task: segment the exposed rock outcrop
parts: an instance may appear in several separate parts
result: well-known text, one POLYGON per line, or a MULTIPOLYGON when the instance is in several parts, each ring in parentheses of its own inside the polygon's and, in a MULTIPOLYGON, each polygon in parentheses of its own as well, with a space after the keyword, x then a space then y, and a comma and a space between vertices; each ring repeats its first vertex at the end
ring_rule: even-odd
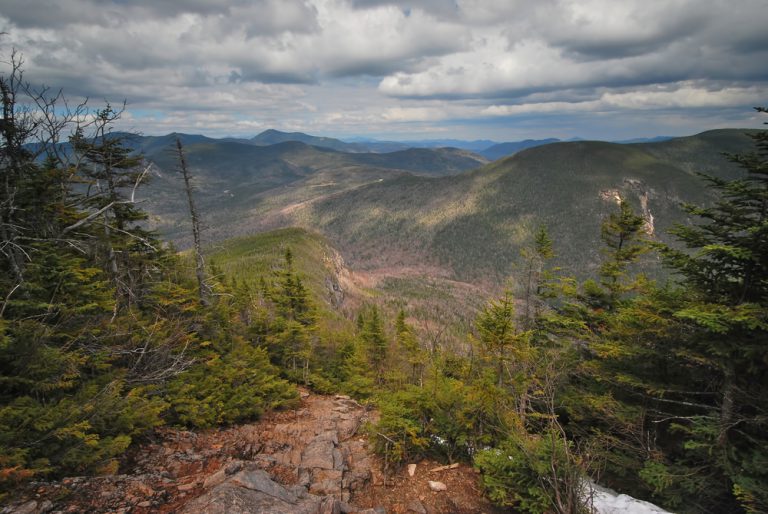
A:
POLYGON ((365 417, 365 410, 356 402, 343 395, 332 398, 313 397, 305 403, 306 407, 296 412, 295 419, 278 422, 259 434, 260 451, 235 474, 228 476, 224 468, 206 478, 210 489, 185 506, 181 512, 188 514, 272 512, 277 513, 326 514, 357 511, 348 503, 353 492, 366 485, 371 476, 371 464, 365 440, 352 440, 365 417))
POLYGON ((95 477, 74 477, 55 482, 33 482, 0 510, 0 514, 18 513, 33 514, 51 513, 178 514, 239 514, 262 513, 293 514, 441 514, 501 513, 482 496, 474 469, 465 464, 446 465, 433 461, 420 461, 409 475, 406 467, 383 473, 384 463, 370 451, 367 435, 360 428, 374 413, 345 396, 319 396, 303 391, 301 405, 293 410, 271 413, 259 422, 225 429, 196 432, 164 429, 155 433, 151 440, 133 449, 123 463, 124 474, 95 477), (434 491, 429 482, 444 484, 446 490, 434 491))
POLYGON ((132 473, 102 477, 75 477, 52 483, 33 483, 35 499, 25 498, 4 509, 2 513, 74 512, 153 513, 178 512, 188 514, 244 513, 331 514, 362 512, 371 507, 357 508, 350 502, 355 492, 369 486, 374 465, 365 437, 357 434, 368 415, 367 409, 345 396, 327 397, 304 394, 301 407, 295 410, 274 413, 259 423, 201 433, 167 430, 157 432, 155 442, 143 445, 126 460, 125 466, 132 473))

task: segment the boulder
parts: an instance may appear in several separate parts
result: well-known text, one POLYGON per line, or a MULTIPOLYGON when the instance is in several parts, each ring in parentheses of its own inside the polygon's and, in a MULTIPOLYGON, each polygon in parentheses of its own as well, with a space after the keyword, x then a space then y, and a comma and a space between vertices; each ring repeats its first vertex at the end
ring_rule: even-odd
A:
POLYGON ((418 500, 413 500, 407 504, 406 508, 407 512, 411 512, 417 514, 428 514, 426 509, 422 503, 418 500))
POLYGON ((258 469, 241 471, 213 488, 208 492, 186 504, 181 512, 185 514, 252 514, 268 512, 274 514, 341 514, 341 503, 331 495, 323 497, 307 493, 305 488, 299 485, 289 489, 273 481, 265 471, 258 469))
POLYGON ((300 467, 305 468, 335 469, 336 460, 334 457, 334 453, 336 441, 335 432, 333 436, 322 434, 314 439, 305 449, 302 454, 300 467))
POLYGON ((254 491, 260 492, 279 499, 287 503, 295 504, 298 501, 296 495, 286 489, 286 488, 272 480, 268 473, 259 469, 254 470, 245 470, 238 473, 232 477, 232 483, 238 486, 254 491))
POLYGON ((446 491, 447 487, 445 483, 437 481, 429 481, 429 486, 432 491, 436 491, 437 492, 442 491, 446 491))

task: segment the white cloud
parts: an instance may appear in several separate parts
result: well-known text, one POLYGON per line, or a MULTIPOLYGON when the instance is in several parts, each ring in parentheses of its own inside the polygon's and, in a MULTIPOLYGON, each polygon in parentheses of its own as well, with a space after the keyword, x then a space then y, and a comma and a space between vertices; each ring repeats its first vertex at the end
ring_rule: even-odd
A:
POLYGON ((733 107, 752 104, 756 105, 765 99, 766 89, 755 87, 727 87, 717 90, 708 89, 690 84, 681 84, 680 88, 673 90, 664 90, 644 89, 621 93, 605 93, 601 99, 605 105, 617 108, 638 109, 700 108, 717 107, 733 107))
POLYGON ((233 131, 253 128, 250 120, 339 132, 396 125, 416 131, 428 127, 445 129, 447 123, 549 113, 678 111, 736 109, 763 103, 768 95, 768 79, 761 65, 768 57, 768 11, 763 0, 670 0, 665 2, 598 0, 410 0, 182 0, 171 2, 144 0, 5 0, 0 15, 0 30, 9 33, 0 43, 7 49, 14 45, 25 54, 28 79, 62 88, 71 96, 118 101, 126 97, 134 109, 164 113, 152 119, 158 128, 179 122, 178 130, 208 122, 218 134, 229 125, 233 131), (225 118, 210 118, 195 113, 222 112, 225 118))
POLYGON ((513 104, 495 104, 482 109, 482 114, 490 116, 514 116, 541 113, 606 112, 628 110, 658 110, 681 109, 726 108, 758 104, 765 99, 765 89, 754 87, 723 87, 719 89, 710 89, 691 83, 684 82, 664 87, 647 87, 625 92, 604 92, 596 100, 565 102, 560 101, 550 102, 537 102, 513 104))

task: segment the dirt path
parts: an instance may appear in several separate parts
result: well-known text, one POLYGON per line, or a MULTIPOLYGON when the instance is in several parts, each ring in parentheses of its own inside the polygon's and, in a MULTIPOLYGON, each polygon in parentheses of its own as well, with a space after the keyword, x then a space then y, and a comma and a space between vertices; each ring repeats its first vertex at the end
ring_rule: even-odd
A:
POLYGON ((431 471, 440 465, 432 462, 419 462, 412 477, 404 468, 385 478, 380 461, 369 452, 369 442, 361 429, 373 414, 346 396, 319 396, 303 392, 301 406, 294 410, 272 413, 258 423, 198 433, 165 429, 156 433, 153 441, 143 444, 126 456, 123 474, 100 477, 74 477, 55 482, 33 483, 21 493, 21 499, 2 509, 0 513, 72 513, 76 512, 134 514, 157 513, 213 514, 264 513, 306 514, 377 513, 497 513, 482 497, 477 487, 477 475, 467 466, 431 471), (445 491, 434 491, 429 481, 445 484, 445 491))

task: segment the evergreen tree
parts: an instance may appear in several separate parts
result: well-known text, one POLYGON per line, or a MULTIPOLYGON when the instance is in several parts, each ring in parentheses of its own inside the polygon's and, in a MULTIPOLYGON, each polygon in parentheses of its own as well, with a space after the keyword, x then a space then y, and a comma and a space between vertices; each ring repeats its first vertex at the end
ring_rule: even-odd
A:
POLYGON ((277 273, 277 279, 276 286, 272 291, 270 296, 273 302, 277 305, 279 314, 286 319, 295 321, 305 326, 314 324, 314 312, 309 298, 309 294, 300 277, 294 269, 293 254, 290 248, 286 248, 284 256, 285 262, 285 267, 277 273))
POLYGON ((380 385, 384 383, 385 365, 389 356, 387 340, 384 333, 383 324, 377 307, 374 304, 369 311, 369 315, 365 323, 361 334, 361 338, 369 356, 369 361, 374 371, 377 383, 380 385))
POLYGON ((619 212, 610 214, 601 227, 601 236, 606 248, 605 252, 606 256, 600 269, 601 283, 608 293, 607 298, 609 307, 614 306, 623 293, 633 288, 636 284, 621 283, 627 278, 627 266, 649 249, 648 245, 642 238, 645 221, 642 217, 635 214, 630 206, 626 201, 622 200, 619 205, 619 212))
MULTIPOLYGON (((0 256, 0 288, 4 291, 0 311, 0 490, 16 479, 63 472, 114 472, 117 459, 135 436, 161 423, 166 401, 154 390, 158 384, 180 372, 190 363, 183 351, 194 341, 193 316, 182 307, 183 299, 157 294, 163 268, 174 264, 161 252, 145 250, 146 233, 136 225, 143 218, 130 196, 140 182, 130 169, 135 162, 124 149, 105 136, 115 115, 109 108, 97 112, 96 135, 101 131, 106 147, 85 136, 82 125, 73 140, 89 157, 68 161, 53 145, 81 117, 56 107, 55 100, 33 95, 30 100, 45 112, 19 108, 20 95, 31 94, 29 86, 23 86, 15 64, 9 76, 0 76, 3 96, 2 142, 0 165, 3 187, 0 256), (116 307, 131 302, 138 308, 130 313, 116 307), (91 194, 83 194, 83 183, 94 185, 91 194), (118 274, 113 274, 110 262, 118 264, 118 274), (41 154, 34 154, 26 148, 41 148, 41 154), (107 248, 114 250, 111 260, 107 248)), ((185 296, 183 284, 166 290, 185 296)))
POLYGON ((765 357, 768 351, 768 131, 764 130, 751 135, 757 148, 750 154, 729 156, 747 172, 743 178, 731 181, 705 177, 711 187, 718 195, 718 200, 710 207, 684 206, 689 213, 700 218, 704 222, 694 226, 679 226, 673 232, 690 251, 686 252, 665 247, 663 253, 667 263, 681 275, 685 289, 685 300, 673 314, 688 333, 677 353, 700 367, 703 372, 695 383, 695 391, 711 393, 717 391, 713 401, 686 425, 690 448, 694 451, 707 452, 715 457, 713 464, 731 481, 733 493, 744 509, 755 512, 768 510, 768 401, 768 364, 765 357))
POLYGON ((524 289, 522 298, 525 310, 522 318, 522 322, 527 330, 532 328, 533 321, 538 317, 542 308, 544 301, 542 297, 546 282, 552 278, 546 267, 548 261, 554 258, 553 244, 546 227, 541 226, 537 231, 534 237, 533 246, 522 249, 521 254, 525 262, 525 270, 524 289))
POLYGON ((503 384, 507 361, 511 358, 509 351, 519 339, 515 316, 514 302, 511 292, 507 291, 499 300, 489 302, 478 317, 476 324, 479 335, 479 339, 483 349, 494 358, 497 369, 497 381, 500 388, 503 384))
MULTIPOLYGON (((698 225, 677 227, 673 232, 688 250, 659 245, 666 264, 678 273, 682 284, 665 288, 643 287, 635 297, 614 301, 628 280, 614 273, 622 259, 614 258, 603 278, 611 311, 588 319, 593 334, 582 370, 595 378, 591 402, 573 402, 593 409, 588 418, 577 406, 571 416, 581 416, 581 424, 615 438, 609 458, 611 472, 638 476, 635 482, 654 494, 659 502, 681 512, 764 512, 768 506, 767 398, 768 368, 765 357, 768 346, 768 209, 768 137, 764 131, 754 135, 758 151, 744 156, 731 156, 747 170, 744 178, 732 181, 705 178, 719 198, 709 207, 685 206, 687 211, 701 220, 698 225)), ((611 247, 618 258, 619 245, 611 247)), ((627 226, 640 227, 636 219, 627 226)))
POLYGON ((291 379, 307 384, 309 379, 311 357, 313 356, 314 332, 316 328, 316 318, 315 311, 303 282, 294 269, 293 254, 290 248, 286 248, 284 256, 284 267, 276 273, 274 285, 266 292, 276 308, 277 317, 272 322, 268 339, 273 360, 287 371, 291 379))
MULTIPOLYGON (((44 113, 19 107, 20 96, 31 91, 22 85, 15 61, 10 76, 0 75, 3 110, 0 125, 0 382, 0 496, 17 481, 36 476, 55 476, 65 473, 115 473, 119 459, 135 437, 169 420, 202 427, 250 419, 267 409, 296 399, 295 389, 277 377, 277 370, 268 363, 265 351, 244 340, 250 318, 246 288, 233 288, 209 306, 202 306, 192 277, 185 274, 177 256, 162 250, 153 235, 141 226, 146 217, 134 198, 147 169, 109 128, 120 114, 109 107, 95 112, 93 124, 76 124, 89 117, 86 112, 55 118, 61 110, 42 96, 32 96, 30 104, 42 106, 44 113), (51 142, 59 141, 72 128, 72 152, 58 152, 51 142), (40 156, 26 148, 42 148, 40 156)), ((284 303, 291 322, 305 330, 311 319, 306 290, 290 272, 284 281, 290 299, 284 303)))
POLYGON ((424 379, 424 368, 426 364, 426 354, 422 348, 419 341, 414 332, 412 327, 407 323, 405 311, 402 308, 398 313, 395 326, 397 349, 403 353, 409 370, 410 383, 422 386, 424 379))
POLYGON ((146 178, 148 167, 143 165, 142 158, 127 148, 123 137, 113 135, 110 131, 114 122, 120 118, 122 111, 116 111, 108 104, 104 109, 96 110, 92 137, 85 137, 82 126, 78 128, 70 139, 80 174, 88 182, 85 204, 90 211, 89 215, 97 229, 90 234, 98 243, 97 248, 105 270, 115 287, 115 314, 120 308, 128 307, 141 301, 148 285, 148 277, 155 275, 156 269, 153 263, 159 255, 159 241, 141 225, 147 216, 137 205, 135 196, 138 188, 146 178))

